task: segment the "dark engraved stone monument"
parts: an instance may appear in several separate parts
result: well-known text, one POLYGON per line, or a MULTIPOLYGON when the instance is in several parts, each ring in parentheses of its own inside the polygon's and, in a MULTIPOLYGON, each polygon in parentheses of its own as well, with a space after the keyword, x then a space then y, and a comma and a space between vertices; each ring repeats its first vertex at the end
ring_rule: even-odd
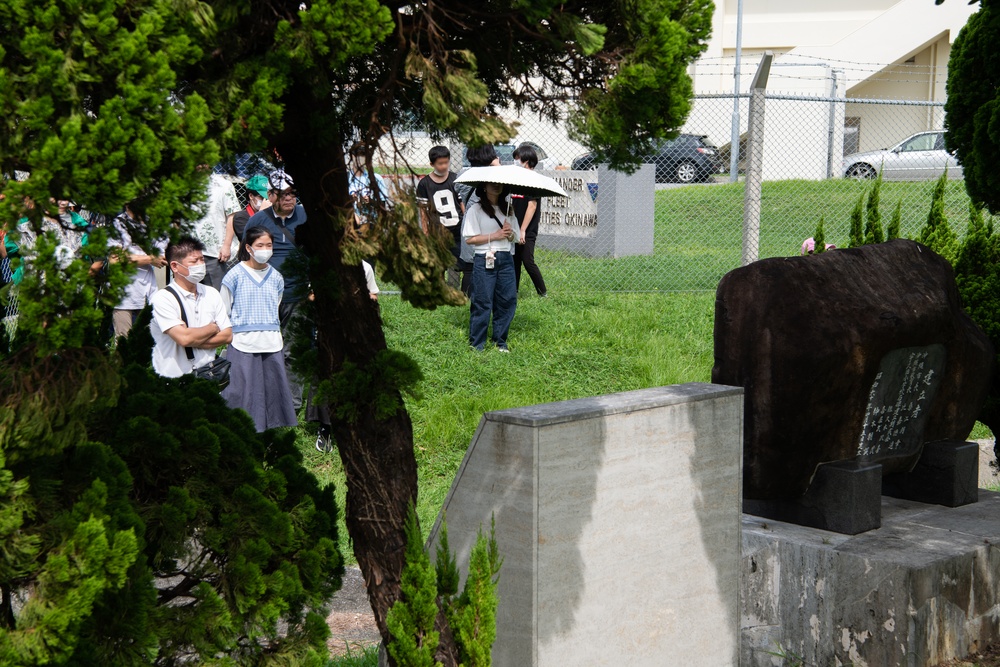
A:
POLYGON ((923 443, 924 428, 929 414, 928 409, 936 395, 944 371, 947 354, 944 345, 936 344, 930 346, 898 349, 889 352, 882 360, 870 390, 859 442, 857 460, 865 462, 877 462, 897 457, 909 459, 920 454, 923 443))
POLYGON ((929 489, 928 480, 951 479, 924 502, 968 501, 969 456, 960 445, 971 430, 985 397, 993 362, 993 349, 984 333, 962 312, 950 265, 936 254, 912 241, 900 240, 856 249, 832 251, 815 256, 766 259, 732 271, 721 280, 717 293, 713 382, 745 387, 744 470, 744 511, 847 532, 859 532, 879 525, 882 477, 888 480, 886 492, 915 498, 919 489, 929 489), (926 453, 928 442, 937 442, 932 455, 926 453), (931 456, 932 463, 921 464, 924 456, 931 456))

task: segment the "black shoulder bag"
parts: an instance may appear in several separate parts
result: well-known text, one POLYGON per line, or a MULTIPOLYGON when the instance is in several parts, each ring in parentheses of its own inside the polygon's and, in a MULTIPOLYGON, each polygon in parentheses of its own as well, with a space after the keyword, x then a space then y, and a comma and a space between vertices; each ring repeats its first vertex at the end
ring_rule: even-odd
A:
MULTIPOLYGON (((231 364, 228 359, 218 356, 208 364, 194 369, 193 373, 195 377, 216 383, 221 391, 229 385, 231 364)), ((167 287, 177 301, 180 307, 181 318, 187 328, 189 326, 184 305, 180 296, 174 289, 167 287)), ((193 347, 185 347, 185 352, 188 360, 193 361, 194 357, 193 347)))

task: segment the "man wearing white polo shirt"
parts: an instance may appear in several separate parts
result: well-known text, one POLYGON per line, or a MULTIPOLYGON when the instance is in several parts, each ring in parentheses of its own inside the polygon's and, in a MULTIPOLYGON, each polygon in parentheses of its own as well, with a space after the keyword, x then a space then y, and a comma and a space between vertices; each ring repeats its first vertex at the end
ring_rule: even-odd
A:
POLYGON ((154 370, 163 377, 179 377, 213 361, 216 349, 231 342, 232 338, 231 324, 220 294, 215 288, 200 284, 206 273, 204 246, 196 239, 186 236, 167 247, 166 257, 173 276, 173 282, 156 293, 151 300, 153 315, 150 327, 155 344, 153 349, 152 360, 154 370), (188 358, 187 347, 193 352, 193 359, 188 358))

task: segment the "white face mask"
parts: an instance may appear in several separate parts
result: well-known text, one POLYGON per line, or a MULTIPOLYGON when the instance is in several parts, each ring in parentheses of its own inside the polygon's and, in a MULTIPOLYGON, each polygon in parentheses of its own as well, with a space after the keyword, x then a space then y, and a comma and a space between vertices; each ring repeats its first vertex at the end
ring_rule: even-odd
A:
POLYGON ((194 284, 200 283, 206 277, 207 267, 203 262, 192 266, 187 266, 189 273, 187 276, 183 276, 186 280, 194 284))
POLYGON ((266 264, 273 255, 273 249, 259 249, 252 252, 253 259, 257 262, 262 264, 266 264))

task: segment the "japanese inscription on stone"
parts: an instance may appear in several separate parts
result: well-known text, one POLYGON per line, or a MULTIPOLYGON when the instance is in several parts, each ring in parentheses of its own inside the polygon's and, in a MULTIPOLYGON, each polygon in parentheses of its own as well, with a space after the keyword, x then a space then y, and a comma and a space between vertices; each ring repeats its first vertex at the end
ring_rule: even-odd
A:
POLYGON ((888 458, 918 454, 923 444, 923 434, 929 407, 937 392, 946 361, 946 348, 942 345, 936 345, 896 349, 884 356, 871 388, 858 449, 858 459, 873 461, 888 458))

